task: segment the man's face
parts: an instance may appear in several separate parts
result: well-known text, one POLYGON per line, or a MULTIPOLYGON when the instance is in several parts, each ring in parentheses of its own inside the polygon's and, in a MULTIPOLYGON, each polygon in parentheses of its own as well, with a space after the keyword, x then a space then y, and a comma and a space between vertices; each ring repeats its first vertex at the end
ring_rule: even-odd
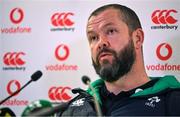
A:
POLYGON ((126 74, 130 71, 135 59, 135 51, 133 42, 129 34, 128 28, 126 24, 121 20, 121 17, 116 9, 109 9, 102 12, 98 15, 97 16, 93 16, 89 19, 87 27, 87 34, 89 43, 91 50, 92 59, 93 65, 96 71, 96 73, 100 75, 102 79, 106 80, 108 82, 112 82, 117 80, 122 76, 126 74))

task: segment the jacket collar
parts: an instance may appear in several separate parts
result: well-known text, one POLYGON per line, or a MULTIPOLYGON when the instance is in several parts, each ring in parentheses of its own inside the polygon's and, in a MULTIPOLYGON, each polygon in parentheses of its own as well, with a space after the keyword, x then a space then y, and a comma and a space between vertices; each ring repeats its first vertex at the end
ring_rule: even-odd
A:
MULTIPOLYGON (((178 81, 177 80, 174 76, 166 75, 168 76, 160 77, 150 77, 150 79, 158 78, 159 79, 155 84, 155 85, 142 91, 140 91, 132 95, 131 97, 143 96, 151 94, 154 94, 164 90, 168 88, 172 89, 179 88, 180 88, 180 82, 178 81)), ((93 95, 95 93, 96 96, 99 103, 102 104, 100 96, 100 86, 101 88, 104 84, 104 81, 101 79, 99 79, 97 80, 92 83, 91 84, 91 85, 94 89, 95 91, 94 92, 89 88, 88 87, 87 92, 91 95, 93 95)))

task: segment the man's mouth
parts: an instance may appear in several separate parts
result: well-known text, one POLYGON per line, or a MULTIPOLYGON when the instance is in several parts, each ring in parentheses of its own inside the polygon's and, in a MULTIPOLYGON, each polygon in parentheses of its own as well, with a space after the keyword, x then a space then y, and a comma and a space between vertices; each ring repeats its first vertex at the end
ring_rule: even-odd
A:
POLYGON ((112 53, 107 52, 103 52, 98 56, 98 60, 101 61, 104 59, 106 59, 110 56, 112 56, 112 53))

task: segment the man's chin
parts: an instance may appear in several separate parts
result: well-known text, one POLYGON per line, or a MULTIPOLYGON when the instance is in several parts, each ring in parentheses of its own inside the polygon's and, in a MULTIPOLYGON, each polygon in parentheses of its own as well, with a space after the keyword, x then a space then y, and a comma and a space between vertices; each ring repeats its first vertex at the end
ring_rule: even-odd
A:
POLYGON ((109 63, 105 63, 107 64, 102 64, 101 67, 101 69, 111 69, 112 67, 113 66, 109 63))
POLYGON ((105 59, 101 61, 99 61, 100 66, 103 67, 104 65, 104 67, 108 65, 111 65, 112 62, 109 61, 111 60, 105 59))
POLYGON ((101 66, 99 73, 102 77, 108 77, 112 75, 110 75, 112 72, 112 68, 111 64, 105 64, 101 66))

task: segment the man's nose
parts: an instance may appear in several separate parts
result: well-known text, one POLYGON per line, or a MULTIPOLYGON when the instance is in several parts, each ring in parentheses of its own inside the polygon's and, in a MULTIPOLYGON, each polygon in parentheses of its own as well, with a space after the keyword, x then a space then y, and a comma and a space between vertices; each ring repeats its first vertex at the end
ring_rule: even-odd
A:
POLYGON ((99 43, 98 47, 100 51, 101 50, 104 48, 110 47, 109 46, 110 44, 107 38, 103 37, 101 37, 99 43))

